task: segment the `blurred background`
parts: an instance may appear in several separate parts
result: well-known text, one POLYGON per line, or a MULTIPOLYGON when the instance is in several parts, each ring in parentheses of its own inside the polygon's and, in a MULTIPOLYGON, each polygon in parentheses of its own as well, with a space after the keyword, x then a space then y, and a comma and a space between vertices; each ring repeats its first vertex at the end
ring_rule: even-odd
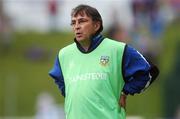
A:
POLYGON ((71 9, 80 4, 87 4, 97 8, 102 16, 104 27, 103 35, 111 38, 115 40, 127 43, 139 50, 144 56, 158 66, 160 70, 160 74, 157 80, 143 93, 133 96, 128 96, 127 105, 127 119, 180 119, 180 56, 178 52, 180 49, 180 0, 88 0, 79 0, 75 1, 67 0, 0 0, 0 119, 64 119, 64 114, 63 107, 64 103, 64 99, 61 95, 59 90, 52 79, 48 75, 49 70, 53 67, 54 61, 59 49, 73 42, 73 35, 70 24, 71 17, 70 16, 71 9))

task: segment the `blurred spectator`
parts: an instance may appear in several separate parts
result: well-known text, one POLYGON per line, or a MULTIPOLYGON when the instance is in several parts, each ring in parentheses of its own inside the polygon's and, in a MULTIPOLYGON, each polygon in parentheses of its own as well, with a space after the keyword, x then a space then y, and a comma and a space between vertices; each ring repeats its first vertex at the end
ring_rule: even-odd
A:
POLYGON ((129 42, 128 34, 123 27, 116 23, 115 23, 111 25, 108 31, 108 37, 115 40, 126 43, 130 43, 129 42))
POLYGON ((3 2, 4 1, 0 0, 0 49, 1 53, 6 54, 7 54, 10 49, 12 42, 12 28, 10 19, 5 13, 3 9, 3 2))
POLYGON ((111 13, 112 16, 111 17, 112 23, 109 28, 107 32, 108 37, 117 41, 124 42, 125 43, 129 43, 128 33, 126 32, 125 28, 121 26, 118 20, 117 15, 118 17, 118 13, 115 9, 113 10, 112 11, 112 15, 111 13))
POLYGON ((56 31, 57 29, 57 23, 58 19, 57 21, 58 9, 58 1, 56 0, 48 0, 48 5, 49 19, 49 26, 50 24, 49 28, 50 26, 50 31, 56 31))
POLYGON ((63 115, 59 115, 62 114, 63 114, 63 113, 57 105, 56 105, 54 100, 52 96, 48 93, 43 93, 39 95, 37 99, 37 112, 35 118, 36 119, 59 119, 64 118, 63 115))
POLYGON ((161 47, 160 38, 162 35, 164 28, 164 21, 162 16, 161 15, 159 1, 157 0, 133 0, 132 3, 132 11, 134 20, 134 24, 131 32, 132 38, 133 39, 132 44, 144 54, 148 59, 153 60, 155 59, 160 52, 161 51, 161 47), (157 50, 157 48, 158 48, 160 49, 157 50), (154 49, 156 49, 156 50, 155 52, 154 49))
POLYGON ((45 48, 35 45, 33 45, 29 47, 25 50, 25 58, 27 58, 27 60, 32 61, 40 61, 40 62, 48 60, 49 56, 50 53, 46 50, 45 49, 45 48))
POLYGON ((180 0, 169 0, 172 7, 175 13, 179 18, 180 15, 180 0))
POLYGON ((149 36, 148 25, 149 19, 147 11, 146 4, 144 0, 133 0, 132 3, 132 10, 134 21, 133 27, 131 32, 132 40, 132 45, 136 48, 144 55, 147 57, 148 51, 148 40, 149 36))
POLYGON ((151 33, 152 39, 153 40, 158 40, 161 36, 163 31, 164 21, 163 17, 161 16, 160 9, 160 2, 159 4, 158 0, 147 0, 146 4, 147 10, 147 14, 149 14, 150 19, 149 28, 151 33))
POLYGON ((175 119, 180 119, 180 103, 179 105, 175 115, 175 119))

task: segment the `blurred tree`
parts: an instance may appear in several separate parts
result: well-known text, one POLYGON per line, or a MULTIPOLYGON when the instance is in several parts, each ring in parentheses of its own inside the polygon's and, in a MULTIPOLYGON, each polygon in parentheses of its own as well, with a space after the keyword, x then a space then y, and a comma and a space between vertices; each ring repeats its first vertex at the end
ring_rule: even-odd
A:
MULTIPOLYGON (((180 68, 180 55, 177 55, 180 53, 177 53, 174 66, 172 70, 167 77, 167 79, 165 83, 164 89, 165 93, 165 111, 166 117, 173 117, 179 112, 177 112, 179 107, 180 107, 180 92, 179 94, 180 86, 179 88, 180 82, 179 78, 180 76, 180 72, 179 74, 180 68)), ((180 49, 180 44, 178 44, 177 49, 178 52, 180 49)))
POLYGON ((179 53, 180 47, 180 34, 176 31, 179 31, 180 29, 180 23, 178 19, 177 19, 169 26, 167 30, 167 34, 164 37, 166 41, 165 42, 164 46, 166 50, 164 50, 164 53, 163 53, 165 57, 162 58, 164 63, 163 62, 161 67, 162 71, 161 73, 162 73, 164 81, 163 90, 164 98, 163 96, 164 104, 164 113, 165 117, 171 118, 175 118, 176 114, 177 116, 179 112, 178 111, 180 107, 180 92, 179 94, 180 86, 180 81, 179 79, 180 75, 179 70, 180 72, 180 57, 179 53))

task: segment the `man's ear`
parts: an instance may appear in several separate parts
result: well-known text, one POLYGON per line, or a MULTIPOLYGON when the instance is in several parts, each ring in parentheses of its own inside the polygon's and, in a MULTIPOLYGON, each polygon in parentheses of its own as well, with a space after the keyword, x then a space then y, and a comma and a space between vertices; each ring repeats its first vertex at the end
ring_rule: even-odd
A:
POLYGON ((98 31, 100 28, 100 22, 95 22, 94 27, 95 31, 98 31))

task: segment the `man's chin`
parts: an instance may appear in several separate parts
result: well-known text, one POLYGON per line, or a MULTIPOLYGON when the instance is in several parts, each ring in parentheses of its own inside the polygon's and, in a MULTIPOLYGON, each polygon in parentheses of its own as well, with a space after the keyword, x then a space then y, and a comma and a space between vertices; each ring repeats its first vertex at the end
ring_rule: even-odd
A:
POLYGON ((79 42, 84 41, 84 39, 82 38, 77 38, 75 39, 79 42))

